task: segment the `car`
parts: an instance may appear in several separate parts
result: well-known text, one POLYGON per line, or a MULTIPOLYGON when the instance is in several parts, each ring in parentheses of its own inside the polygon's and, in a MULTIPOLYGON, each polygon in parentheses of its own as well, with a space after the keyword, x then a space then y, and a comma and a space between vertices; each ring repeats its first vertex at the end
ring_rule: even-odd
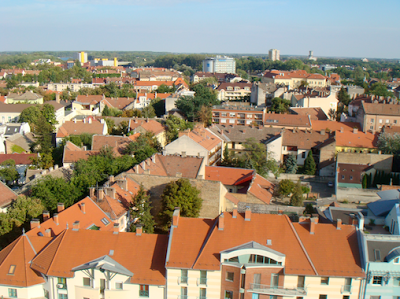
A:
POLYGON ((329 186, 327 187, 334 187, 334 182, 333 181, 329 181, 327 185, 329 186))

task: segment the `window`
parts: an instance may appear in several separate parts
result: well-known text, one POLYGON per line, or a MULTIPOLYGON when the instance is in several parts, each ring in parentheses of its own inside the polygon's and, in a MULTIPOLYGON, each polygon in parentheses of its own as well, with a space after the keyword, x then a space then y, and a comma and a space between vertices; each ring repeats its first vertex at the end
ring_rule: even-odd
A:
POLYGON ((271 288, 278 288, 279 284, 279 274, 271 274, 271 288))
POLYGON ((306 158, 306 152, 302 152, 302 158, 306 158))
POLYGON ((230 118, 229 123, 234 124, 235 123, 235 119, 231 119, 230 118))
POLYGON ((200 288, 199 297, 199 299, 206 299, 206 288, 200 288))
POLYGON ((139 294, 140 297, 149 297, 149 285, 140 285, 139 294))
POLYGON ((344 294, 343 299, 350 299, 350 296, 349 295, 345 295, 344 294))
POLYGON ((399 256, 398 258, 397 256, 394 260, 395 265, 396 264, 399 264, 400 260, 399 256))
POLYGON ((91 278, 85 277, 83 279, 83 286, 90 287, 91 287, 91 278))
POLYGON ((381 261, 381 257, 380 250, 378 249, 374 249, 374 253, 375 261, 381 261))
POLYGON ((277 262, 277 261, 264 256, 251 254, 249 259, 249 263, 267 264, 279 265, 283 264, 281 262, 277 262))
POLYGON ((255 274, 254 275, 253 280, 253 284, 254 284, 253 288, 257 289, 260 288, 261 282, 261 274, 257 273, 255 274))
POLYGON ((397 124, 397 120, 394 120, 394 124, 397 124))
POLYGON ((353 180, 353 176, 350 176, 350 180, 353 180))
POLYGON ((181 287, 181 294, 180 299, 187 299, 187 287, 181 287))
POLYGON ((381 276, 373 276, 373 284, 379 285, 383 285, 382 284, 383 277, 381 276))
POLYGON ((329 285, 329 277, 321 277, 321 285, 329 285))
POLYGON ((230 113, 229 116, 231 117, 235 117, 235 113, 230 113))
POLYGON ((298 280, 297 287, 299 289, 304 289, 305 283, 305 276, 298 276, 298 280))
POLYGON ((207 284, 207 271, 203 270, 200 270, 200 284, 205 285, 207 284))
POLYGON ((10 265, 9 272, 8 270, 8 275, 13 275, 15 271, 16 267, 16 265, 10 265))
POLYGON ((327 299, 327 295, 319 295, 319 299, 327 299))
POLYGON ((115 285, 115 289, 120 290, 124 289, 123 288, 123 282, 116 282, 115 285))
POLYGON ((9 288, 8 291, 8 296, 12 298, 17 298, 17 289, 9 288))
POLYGON ((181 271, 181 275, 180 282, 186 284, 188 283, 188 270, 186 270, 182 269, 181 271))
POLYGON ((57 287, 60 289, 67 289, 66 278, 59 277, 58 280, 57 285, 58 283, 57 287))
POLYGON ((229 281, 233 281, 234 279, 234 273, 232 272, 226 272, 226 280, 229 281))
POLYGON ((396 286, 400 286, 400 277, 393 277, 393 285, 396 286))
POLYGON ((386 119, 386 123, 389 123, 389 119, 386 119))
POLYGON ((68 299, 68 295, 66 294, 58 294, 58 299, 68 299))
POLYGON ((344 180, 345 178, 344 174, 343 176, 342 174, 341 179, 344 180))
POLYGON ((233 299, 233 292, 231 291, 225 291, 225 299, 233 299))
POLYGON ((379 123, 382 123, 382 119, 379 119, 379 123))
POLYGON ((106 219, 105 217, 101 219, 101 221, 104 225, 108 225, 110 222, 109 223, 108 219, 106 219))

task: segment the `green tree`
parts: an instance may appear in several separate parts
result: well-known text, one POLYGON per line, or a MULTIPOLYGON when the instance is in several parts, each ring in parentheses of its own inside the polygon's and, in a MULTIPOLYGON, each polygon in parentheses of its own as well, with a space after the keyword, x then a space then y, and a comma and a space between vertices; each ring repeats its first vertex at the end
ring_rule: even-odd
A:
POLYGON ((308 153, 307 157, 304 162, 304 174, 311 175, 315 175, 316 169, 316 164, 313 157, 311 149, 308 153))
POLYGON ((269 111, 272 111, 276 113, 287 113, 291 105, 291 102, 288 100, 283 99, 278 97, 276 97, 272 99, 272 103, 270 109, 269 107, 269 111))
POLYGON ((278 193, 279 195, 284 197, 287 196, 292 193, 294 186, 295 185, 293 181, 288 179, 284 179, 280 181, 278 187, 278 193))
POLYGON ((36 123, 38 119, 41 114, 40 108, 37 106, 33 106, 26 108, 22 111, 20 115, 19 122, 26 122, 30 124, 32 129, 34 124, 36 123))
POLYGON ((150 105, 154 108, 155 113, 157 117, 161 117, 166 114, 165 107, 165 100, 163 100, 159 98, 155 98, 155 99, 151 101, 150 105))
POLYGON ((11 159, 7 159, 9 160, 6 160, 0 164, 0 179, 5 182, 9 186, 11 186, 15 184, 15 183, 19 178, 19 174, 16 168, 15 160, 11 159))
POLYGON ((150 198, 143 186, 144 185, 140 185, 140 187, 136 195, 134 196, 133 201, 130 207, 130 212, 131 218, 135 223, 132 223, 130 228, 131 232, 136 232, 136 225, 134 224, 137 222, 143 225, 143 232, 148 233, 154 233, 155 222, 151 212, 152 206, 151 208, 150 198))
POLYGON ((362 187, 363 189, 367 189, 368 187, 368 177, 367 179, 368 174, 364 174, 362 180, 362 187))
POLYGON ((170 227, 171 223, 172 215, 175 207, 180 207, 180 215, 184 217, 198 217, 199 215, 202 204, 202 200, 199 196, 200 192, 196 187, 193 187, 188 179, 181 178, 179 180, 168 183, 165 188, 161 197, 162 198, 161 203, 162 207, 159 217, 165 229, 166 228, 170 227))
POLYGON ((152 132, 147 132, 139 135, 139 137, 134 141, 127 144, 124 150, 124 154, 129 155, 133 155, 137 161, 139 163, 145 160, 150 157, 154 154, 161 151, 162 148, 159 142, 152 132))
POLYGON ((149 105, 145 107, 142 110, 142 114, 143 114, 145 118, 152 118, 156 117, 156 115, 154 107, 151 105, 149 105))
POLYGON ((292 195, 290 201, 290 205, 293 206, 302 206, 303 204, 303 200, 304 200, 302 188, 301 183, 299 180, 294 186, 292 191, 292 195))
POLYGON ((51 125, 53 130, 55 129, 55 125, 58 124, 58 121, 56 120, 55 107, 49 104, 44 104, 41 109, 41 113, 49 124, 51 125))
POLYGON ((24 223, 31 220, 36 217, 40 215, 43 211, 44 207, 39 199, 20 195, 12 204, 8 210, 7 215, 12 221, 14 226, 20 226, 24 223))
POLYGON ((399 155, 400 153, 400 134, 396 133, 392 134, 385 133, 381 133, 378 138, 378 145, 377 143, 378 149, 383 152, 381 153, 388 154, 399 155))
POLYGON ((189 129, 193 129, 194 125, 193 123, 189 122, 186 121, 178 117, 171 115, 169 115, 166 119, 166 125, 165 123, 166 128, 166 132, 167 142, 169 143, 173 141, 179 137, 179 132, 189 129))
POLYGON ((285 161, 286 173, 291 173, 293 174, 297 172, 298 167, 297 163, 297 159, 295 155, 291 154, 290 156, 289 154, 285 161))
POLYGON ((350 96, 349 95, 344 87, 343 87, 339 90, 338 94, 338 98, 339 102, 343 104, 344 105, 348 106, 351 100, 350 96))

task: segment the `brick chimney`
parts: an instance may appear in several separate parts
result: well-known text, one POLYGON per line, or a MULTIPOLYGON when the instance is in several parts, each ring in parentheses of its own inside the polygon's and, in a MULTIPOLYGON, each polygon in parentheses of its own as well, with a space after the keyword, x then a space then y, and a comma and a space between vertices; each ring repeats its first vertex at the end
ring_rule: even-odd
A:
POLYGON ((50 218, 50 214, 49 211, 43 211, 42 218, 43 216, 43 222, 48 220, 50 218))
POLYGON ((172 221, 172 226, 177 227, 178 225, 179 220, 180 216, 180 207, 175 207, 173 214, 172 221))
POLYGON ((112 175, 110 176, 109 177, 109 182, 112 183, 116 180, 115 179, 113 175, 112 175))
POLYGON ((113 234, 118 234, 120 230, 120 224, 118 223, 114 223, 113 226, 113 234))
POLYGON ((117 179, 116 181, 118 186, 125 191, 128 191, 127 180, 126 178, 121 178, 123 179, 117 179))
POLYGON ((358 133, 358 128, 353 128, 353 133, 356 134, 358 133))
POLYGON ((40 228, 40 220, 38 219, 32 219, 30 222, 30 229, 33 229, 37 227, 40 228))
POLYGON ((316 217, 312 218, 310 220, 310 234, 315 234, 315 228, 318 222, 318 218, 316 217))
POLYGON ((51 237, 51 229, 46 229, 44 233, 44 236, 47 237, 51 237))
POLYGON ((222 212, 219 216, 218 223, 218 230, 224 230, 224 215, 222 212))
POLYGON ((115 188, 111 187, 107 187, 106 190, 105 188, 107 196, 111 197, 111 198, 115 199, 116 192, 115 188))
POLYGON ((80 222, 79 221, 75 221, 73 224, 73 229, 74 231, 78 231, 80 227, 80 222))
POLYGON ((247 206, 245 212, 245 221, 250 221, 251 219, 251 210, 249 206, 247 206))
POLYGON ((58 203, 57 206, 57 211, 58 213, 62 212, 65 208, 64 203, 58 203))
POLYGON ((85 203, 81 203, 80 206, 81 210, 83 214, 87 214, 86 213, 85 203))
POLYGON ((233 209, 232 218, 237 218, 238 212, 238 210, 237 205, 234 205, 233 209))
POLYGON ((102 201, 104 197, 104 190, 105 189, 101 188, 99 189, 98 190, 98 196, 97 196, 99 201, 102 201))
POLYGON ((89 190, 89 196, 90 198, 94 198, 95 192, 95 187, 90 187, 89 190))
POLYGON ((342 224, 342 220, 341 219, 337 219, 337 230, 341 230, 342 224))
POLYGON ((138 223, 136 226, 136 234, 137 236, 141 236, 143 231, 143 228, 142 224, 138 223))
POLYGON ((58 213, 54 213, 53 215, 53 219, 57 226, 58 224, 59 226, 59 218, 58 213))

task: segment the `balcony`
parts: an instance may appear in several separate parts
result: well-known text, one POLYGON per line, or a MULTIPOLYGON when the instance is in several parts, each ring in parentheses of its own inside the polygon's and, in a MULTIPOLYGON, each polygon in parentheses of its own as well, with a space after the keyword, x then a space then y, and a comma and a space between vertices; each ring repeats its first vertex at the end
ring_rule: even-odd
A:
POLYGON ((253 292, 254 293, 270 295, 283 296, 297 296, 301 297, 307 295, 307 291, 304 287, 304 289, 289 288, 284 288, 279 286, 275 286, 251 283, 249 292, 253 292))
POLYGON ((179 277, 178 278, 178 285, 183 284, 188 284, 188 277, 186 276, 181 276, 179 277))
POLYGON ((197 278, 197 286, 202 285, 207 286, 207 278, 197 278))
POLYGON ((341 288, 341 293, 344 294, 352 294, 352 286, 350 285, 343 285, 341 288))
POLYGON ((149 297, 149 290, 139 290, 139 297, 149 297))

